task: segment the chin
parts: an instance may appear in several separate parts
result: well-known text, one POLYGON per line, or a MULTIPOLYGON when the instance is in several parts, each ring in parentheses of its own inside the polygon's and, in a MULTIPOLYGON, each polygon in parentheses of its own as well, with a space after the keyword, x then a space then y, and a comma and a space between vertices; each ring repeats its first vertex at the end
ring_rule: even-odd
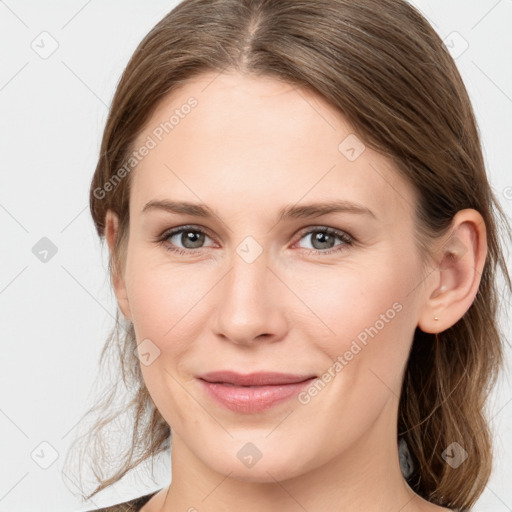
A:
MULTIPOLYGON (((266 452, 264 447, 261 448, 261 457, 250 465, 251 461, 248 461, 246 466, 243 461, 245 453, 250 453, 250 447, 243 452, 239 444, 231 462, 229 455, 225 454, 212 460, 203 458, 203 461, 215 471, 222 474, 229 475, 231 479, 247 482, 258 483, 275 483, 276 480, 281 481, 296 477, 308 471, 308 462, 305 460, 302 461, 297 459, 297 451, 293 450, 287 452, 281 447, 277 449, 274 448, 266 452), (241 451, 241 455, 236 455, 241 451), (219 460, 223 462, 220 465, 219 460)), ((227 451, 232 454, 232 449, 227 451)))
POLYGON ((234 469, 232 468, 226 473, 220 472, 226 474, 230 473, 230 479, 250 483, 275 483, 275 481, 282 481, 293 478, 301 474, 301 471, 291 467, 283 468, 278 465, 277 466, 271 465, 266 465, 258 468, 254 467, 249 469, 239 468, 234 469))

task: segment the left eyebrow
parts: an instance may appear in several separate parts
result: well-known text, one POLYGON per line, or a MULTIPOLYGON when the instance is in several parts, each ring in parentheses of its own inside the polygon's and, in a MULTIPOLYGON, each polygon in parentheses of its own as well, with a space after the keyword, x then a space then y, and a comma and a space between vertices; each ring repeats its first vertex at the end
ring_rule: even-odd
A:
MULTIPOLYGON (((348 213, 369 215, 376 219, 376 215, 368 208, 360 204, 344 200, 340 201, 330 201, 318 203, 312 203, 301 205, 290 205, 283 208, 279 211, 279 221, 289 218, 311 218, 332 213, 348 213)), ((172 213, 185 214, 193 216, 209 218, 214 216, 213 212, 205 205, 181 201, 161 200, 151 200, 143 208, 142 213, 152 210, 164 210, 172 213)))
POLYGON ((286 207, 280 210, 279 219, 283 220, 287 218, 310 218, 337 212, 369 215, 376 219, 376 215, 368 208, 360 204, 344 200, 338 201, 331 201, 319 203, 313 203, 301 205, 302 206, 293 205, 286 207))

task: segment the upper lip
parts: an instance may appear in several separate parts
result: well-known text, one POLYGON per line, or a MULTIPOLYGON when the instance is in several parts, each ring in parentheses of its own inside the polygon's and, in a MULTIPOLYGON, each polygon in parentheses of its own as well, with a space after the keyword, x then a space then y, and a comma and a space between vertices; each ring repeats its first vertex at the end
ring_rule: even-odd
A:
POLYGON ((197 378, 213 383, 227 383, 240 386, 249 386, 280 385, 303 382, 317 376, 311 374, 307 375, 288 374, 275 372, 256 372, 244 375, 233 371, 216 371, 203 374, 197 378))

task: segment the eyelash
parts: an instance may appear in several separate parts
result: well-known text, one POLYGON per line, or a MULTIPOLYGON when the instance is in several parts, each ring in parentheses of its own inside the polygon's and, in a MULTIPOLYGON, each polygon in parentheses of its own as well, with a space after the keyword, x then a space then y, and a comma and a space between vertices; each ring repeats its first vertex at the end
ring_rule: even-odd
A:
MULTIPOLYGON (((324 251, 315 249, 305 249, 310 254, 317 254, 326 255, 341 252, 354 244, 355 240, 352 236, 345 232, 325 226, 316 226, 302 232, 299 240, 312 233, 319 232, 335 236, 344 243, 324 251)), ((189 249, 183 249, 165 245, 168 240, 177 234, 188 231, 193 232, 200 233, 212 238, 207 231, 196 226, 191 225, 187 226, 182 226, 166 232, 161 235, 157 241, 160 245, 164 246, 166 250, 173 252, 180 255, 189 256, 195 255, 195 252, 205 248, 189 249)))

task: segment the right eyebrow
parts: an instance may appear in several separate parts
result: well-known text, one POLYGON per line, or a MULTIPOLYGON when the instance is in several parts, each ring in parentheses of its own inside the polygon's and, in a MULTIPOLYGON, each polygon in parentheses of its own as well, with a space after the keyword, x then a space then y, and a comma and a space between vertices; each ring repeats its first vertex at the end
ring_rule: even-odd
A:
POLYGON ((163 210, 172 213, 184 214, 201 217, 212 217, 213 215, 210 209, 203 205, 180 201, 162 200, 151 200, 143 207, 142 213, 154 210, 163 210))

